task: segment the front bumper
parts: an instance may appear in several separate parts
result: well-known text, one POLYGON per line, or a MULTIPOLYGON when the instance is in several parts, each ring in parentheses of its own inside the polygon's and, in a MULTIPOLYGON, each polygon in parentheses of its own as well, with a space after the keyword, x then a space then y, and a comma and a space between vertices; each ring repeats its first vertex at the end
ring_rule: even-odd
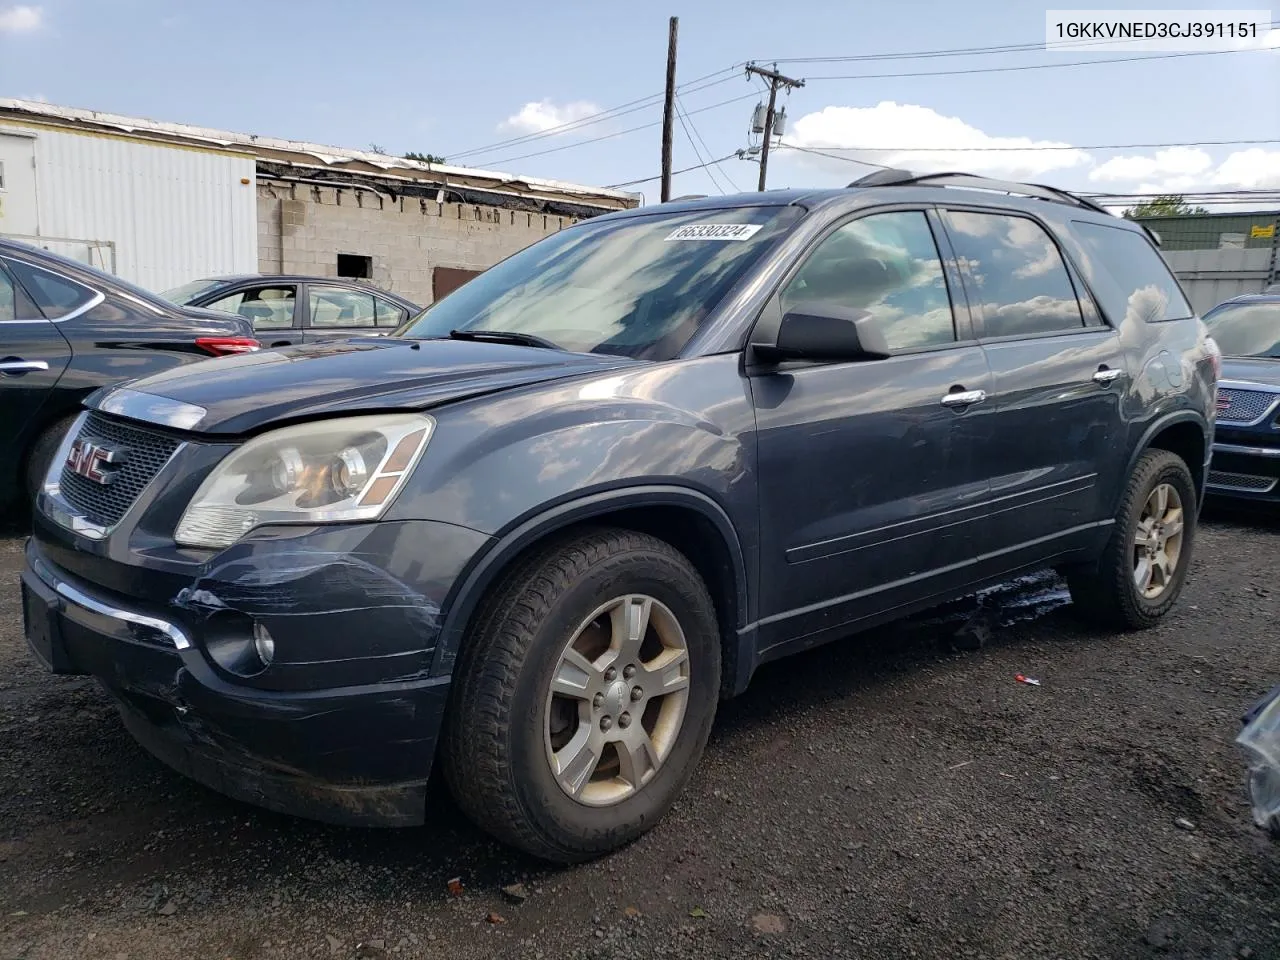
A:
POLYGON ((195 626, 153 608, 142 608, 70 575, 45 557, 34 539, 28 542, 22 589, 26 635, 34 654, 55 672, 93 675, 117 702, 129 730, 143 746, 173 768, 224 794, 278 811, 333 823, 368 826, 418 825, 424 820, 426 785, 448 694, 448 677, 425 677, 318 689, 264 689, 232 681, 210 660, 195 626))
POLYGON ((1251 444, 1246 439, 1239 441, 1215 441, 1205 490, 1209 495, 1259 501, 1280 502, 1280 448, 1251 444))

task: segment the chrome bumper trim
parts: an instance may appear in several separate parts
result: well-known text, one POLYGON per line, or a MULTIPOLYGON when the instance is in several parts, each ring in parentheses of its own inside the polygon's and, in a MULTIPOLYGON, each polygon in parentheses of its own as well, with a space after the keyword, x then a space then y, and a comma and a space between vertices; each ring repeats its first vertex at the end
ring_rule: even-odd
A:
POLYGON ((90 612, 122 622, 149 629, 168 637, 175 649, 186 650, 192 646, 190 639, 180 627, 162 619, 123 609, 95 598, 56 576, 45 564, 32 557, 32 566, 37 575, 61 597, 71 603, 90 612))

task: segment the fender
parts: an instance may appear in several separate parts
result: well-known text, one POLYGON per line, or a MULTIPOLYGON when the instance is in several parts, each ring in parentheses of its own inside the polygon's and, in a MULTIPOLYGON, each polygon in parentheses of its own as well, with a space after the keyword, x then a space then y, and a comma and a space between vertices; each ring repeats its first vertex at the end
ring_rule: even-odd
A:
MULTIPOLYGON (((1175 424, 1189 421, 1200 427, 1205 439, 1205 447, 1200 484, 1196 495, 1202 504, 1204 497, 1204 483, 1207 477, 1209 464, 1212 454, 1213 429, 1202 414, 1194 410, 1182 409, 1165 414, 1148 425, 1130 456, 1123 476, 1127 479, 1132 473, 1138 459, 1150 448, 1151 442, 1158 433, 1175 424)), ((1113 506, 1112 515, 1118 508, 1119 500, 1113 506)), ((1123 497, 1123 484, 1118 495, 1123 497)))
MULTIPOLYGON (((504 568, 520 551, 549 534, 583 520, 629 508, 652 506, 678 506, 696 510, 713 523, 723 538, 731 558, 736 592, 737 624, 722 626, 722 635, 741 638, 740 630, 749 620, 749 595, 746 563, 735 527, 721 506, 710 497, 690 488, 671 485, 644 485, 627 487, 582 496, 560 503, 520 523, 495 539, 490 547, 472 565, 445 603, 446 614, 431 668, 431 676, 450 674, 468 624, 478 604, 504 568)), ((726 664, 727 671, 732 672, 732 664, 726 664)), ((742 650, 729 652, 740 656, 742 650)))

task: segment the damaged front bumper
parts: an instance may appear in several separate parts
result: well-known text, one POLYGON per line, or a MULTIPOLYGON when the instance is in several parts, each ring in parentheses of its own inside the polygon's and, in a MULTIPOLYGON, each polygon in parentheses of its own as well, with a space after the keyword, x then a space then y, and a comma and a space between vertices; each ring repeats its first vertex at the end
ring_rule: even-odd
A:
MULTIPOLYGON (((439 602, 475 543, 425 564, 432 576, 412 587, 359 556, 372 535, 382 538, 397 533, 391 525, 354 532, 334 530, 246 545, 222 557, 163 604, 114 591, 83 575, 95 558, 71 555, 67 543, 35 537, 28 542, 22 589, 26 634, 33 653, 55 672, 93 675, 117 702, 129 730, 146 749, 180 772, 224 794, 274 810, 332 823, 367 826, 415 825, 424 821, 426 787, 448 694, 448 678, 428 674, 438 629, 439 602), (278 637, 279 663, 251 670, 231 647, 252 639, 254 623, 268 626, 278 637)), ((406 542, 420 542, 427 529, 405 529, 406 542)))

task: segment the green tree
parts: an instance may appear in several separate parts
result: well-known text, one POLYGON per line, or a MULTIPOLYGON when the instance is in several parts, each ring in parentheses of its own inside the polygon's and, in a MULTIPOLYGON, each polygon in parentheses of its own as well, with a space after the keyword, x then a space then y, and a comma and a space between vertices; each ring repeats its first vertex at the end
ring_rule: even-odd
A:
POLYGON ((404 159, 416 161, 431 164, 443 164, 446 162, 445 157, 428 153, 411 152, 403 154, 404 159))
POLYGON ((1157 196, 1148 201, 1141 202, 1124 211, 1123 216, 1128 219, 1134 219, 1156 217, 1189 216, 1206 214, 1209 212, 1206 208, 1198 206, 1193 207, 1186 203, 1184 196, 1174 194, 1157 196))

